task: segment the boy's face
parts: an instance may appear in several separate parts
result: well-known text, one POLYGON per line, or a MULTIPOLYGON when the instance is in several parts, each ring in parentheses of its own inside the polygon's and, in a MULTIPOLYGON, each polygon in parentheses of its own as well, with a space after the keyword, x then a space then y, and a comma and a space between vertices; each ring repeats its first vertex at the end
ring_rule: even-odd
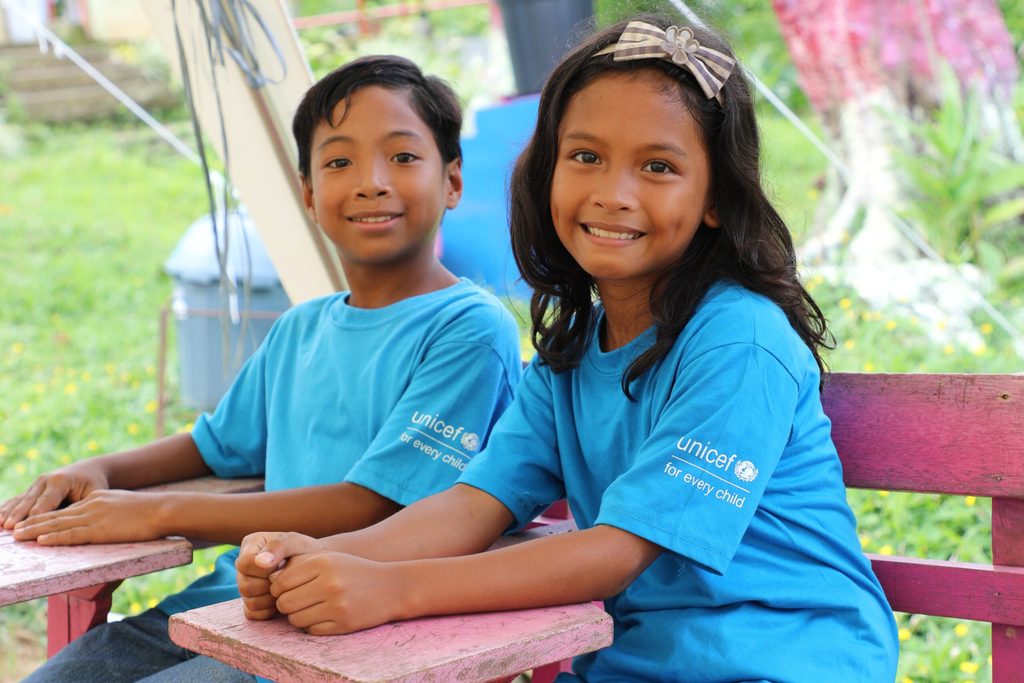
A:
POLYGON ((338 248, 345 265, 392 266, 414 263, 417 259, 433 258, 433 238, 445 208, 454 208, 462 195, 461 160, 444 164, 431 130, 409 105, 405 92, 369 85, 357 91, 334 109, 333 126, 323 121, 314 132, 311 148, 310 177, 303 179, 304 201, 310 216, 338 248))

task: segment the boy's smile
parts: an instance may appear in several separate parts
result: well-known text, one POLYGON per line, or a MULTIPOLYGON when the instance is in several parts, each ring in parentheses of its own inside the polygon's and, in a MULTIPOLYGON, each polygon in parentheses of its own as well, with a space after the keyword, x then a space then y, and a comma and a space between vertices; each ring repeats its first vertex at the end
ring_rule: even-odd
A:
POLYGON ((304 199, 310 216, 336 245, 350 280, 360 269, 415 268, 432 262, 435 233, 445 209, 456 207, 462 192, 461 160, 444 163, 432 132, 411 107, 405 93, 377 86, 362 87, 335 107, 333 126, 322 122, 313 135, 309 178, 303 181, 304 199))
POLYGON ((582 268, 594 278, 603 299, 615 291, 646 292, 661 273, 678 261, 702 223, 714 228, 720 225, 710 201, 710 164, 697 125, 676 92, 676 84, 655 72, 601 76, 578 92, 568 104, 559 127, 559 147, 551 187, 551 215, 559 239, 582 268))

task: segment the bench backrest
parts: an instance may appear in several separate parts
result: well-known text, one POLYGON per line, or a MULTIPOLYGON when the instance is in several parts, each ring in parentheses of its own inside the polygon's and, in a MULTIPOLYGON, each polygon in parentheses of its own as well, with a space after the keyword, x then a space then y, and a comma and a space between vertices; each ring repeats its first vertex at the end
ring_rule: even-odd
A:
POLYGON ((992 497, 992 565, 905 557, 868 555, 894 611, 992 622, 993 681, 1018 680, 1024 669, 1024 375, 913 374, 869 374, 833 373, 826 382, 822 403, 833 424, 833 437, 843 464, 846 486, 856 488, 992 497))

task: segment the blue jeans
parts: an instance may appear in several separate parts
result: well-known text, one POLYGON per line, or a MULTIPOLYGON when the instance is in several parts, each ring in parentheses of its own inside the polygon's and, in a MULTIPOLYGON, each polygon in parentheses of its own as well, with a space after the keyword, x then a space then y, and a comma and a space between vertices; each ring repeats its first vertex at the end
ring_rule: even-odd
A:
POLYGON ((168 636, 168 617, 157 609, 150 609, 142 614, 119 621, 98 626, 73 641, 26 678, 22 683, 129 683, 139 681, 147 683, 254 683, 255 677, 209 657, 198 655, 174 644, 168 636))

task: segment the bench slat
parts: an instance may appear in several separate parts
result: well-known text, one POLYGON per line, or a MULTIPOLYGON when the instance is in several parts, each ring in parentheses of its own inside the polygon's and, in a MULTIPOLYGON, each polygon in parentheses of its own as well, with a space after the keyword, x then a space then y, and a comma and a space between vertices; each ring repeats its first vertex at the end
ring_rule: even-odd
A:
POLYGON ((263 621, 246 620, 240 599, 184 612, 170 618, 170 638, 183 647, 213 657, 245 671, 283 683, 294 681, 485 681, 513 676, 542 662, 555 662, 604 647, 612 642, 612 619, 601 609, 590 603, 537 609, 424 618, 394 623, 343 636, 311 636, 291 626, 285 618, 263 621))
POLYGON ((1020 624, 1024 630, 1024 568, 868 554, 873 567, 893 610, 912 613, 1008 624, 1020 624))
POLYGON ((827 383, 821 400, 833 424, 833 437, 842 460, 847 487, 1014 498, 1024 498, 1024 375, 918 374, 876 374, 834 373, 827 383))

